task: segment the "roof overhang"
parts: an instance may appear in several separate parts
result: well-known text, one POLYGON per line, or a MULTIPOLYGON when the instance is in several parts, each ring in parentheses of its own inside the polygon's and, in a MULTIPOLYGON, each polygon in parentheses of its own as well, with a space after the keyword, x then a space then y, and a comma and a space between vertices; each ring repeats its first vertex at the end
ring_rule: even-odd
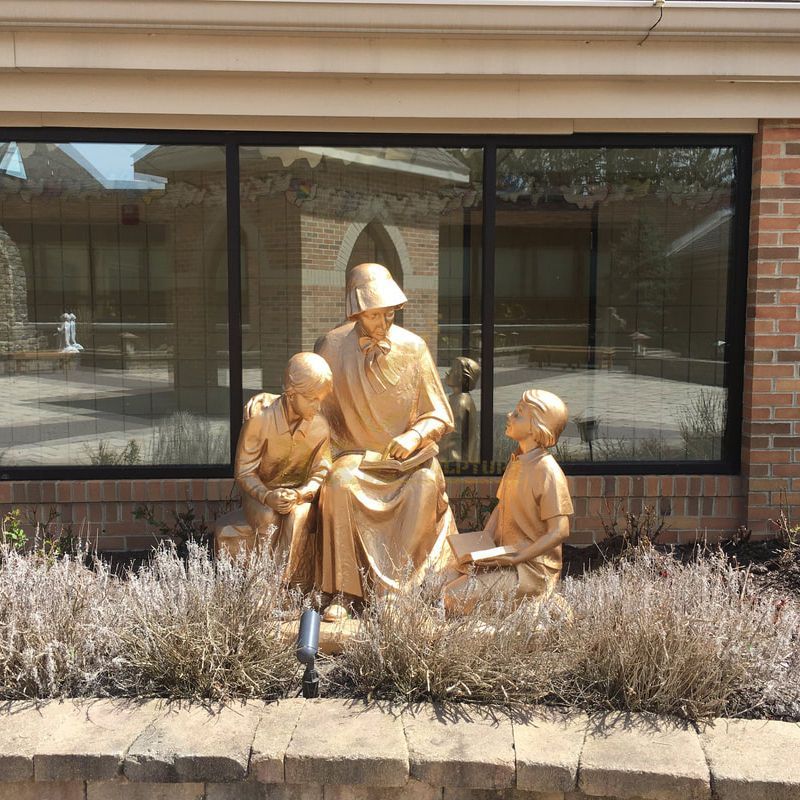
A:
MULTIPOLYGON (((0 0, 0 30, 103 30, 160 32, 265 33, 353 33, 449 36, 572 37, 630 38, 639 36, 651 26, 660 10, 652 0, 423 0, 219 0, 23 0, 0 0)), ((654 34, 660 37, 695 38, 717 37, 786 39, 800 36, 800 16, 795 2, 706 2, 702 0, 665 0, 663 18, 654 34)))
POLYGON ((482 1, 281 0, 0 0, 0 125, 64 125, 233 129, 496 133, 569 133, 581 131, 753 131, 759 118, 800 118, 800 4, 793 2, 708 2, 667 0, 662 7, 643 0, 482 1))

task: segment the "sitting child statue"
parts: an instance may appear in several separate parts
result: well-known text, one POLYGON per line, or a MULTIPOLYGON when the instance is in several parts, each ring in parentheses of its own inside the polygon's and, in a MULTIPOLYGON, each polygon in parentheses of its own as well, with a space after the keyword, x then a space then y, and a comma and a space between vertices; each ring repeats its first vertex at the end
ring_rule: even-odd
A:
MULTIPOLYGON (((555 445, 568 420, 567 408, 561 399, 547 391, 532 389, 525 392, 514 410, 507 415, 506 435, 518 442, 519 446, 506 468, 497 493, 499 502, 492 513, 484 531, 477 534, 480 550, 459 561, 462 573, 475 570, 474 574, 464 574, 445 584, 443 600, 448 612, 468 613, 480 598, 490 592, 502 592, 521 597, 545 598, 552 593, 560 577, 562 562, 562 544, 569 536, 569 516, 574 513, 567 482, 559 465, 547 449, 555 445), (504 547, 508 554, 492 556, 485 548, 504 547), (483 558, 480 549, 484 549, 487 557, 483 558)), ((460 534, 450 539, 459 539, 460 534)))
POLYGON ((332 387, 332 376, 328 363, 321 357, 312 353, 298 353, 289 360, 284 374, 284 393, 279 396, 265 394, 259 395, 261 402, 252 408, 248 405, 238 441, 235 462, 235 478, 243 499, 243 509, 219 520, 214 534, 217 553, 224 548, 232 555, 267 541, 277 560, 286 560, 285 581, 289 584, 311 589, 314 578, 314 536, 316 521, 314 501, 331 466, 329 425, 319 412, 321 403, 332 387))

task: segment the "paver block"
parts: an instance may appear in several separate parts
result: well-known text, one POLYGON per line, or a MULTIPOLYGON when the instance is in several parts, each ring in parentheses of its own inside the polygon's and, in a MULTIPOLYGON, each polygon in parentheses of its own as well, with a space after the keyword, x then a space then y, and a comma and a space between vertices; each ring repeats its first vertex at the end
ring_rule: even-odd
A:
POLYGON ((250 702, 211 709, 195 705, 190 706, 175 704, 166 706, 149 727, 137 738, 128 751, 123 767, 125 777, 132 781, 158 783, 179 782, 218 782, 241 781, 247 778, 250 752, 263 703, 250 702))
POLYGON ((257 781, 276 784, 284 782, 284 758, 305 702, 302 698, 293 698, 265 706, 253 741, 250 765, 250 774, 257 781))
POLYGON ((408 751, 400 717, 373 704, 336 700, 312 700, 305 703, 285 756, 285 779, 287 783, 346 784, 364 784, 377 787, 403 786, 407 782, 409 773, 408 751))
POLYGON ((34 758, 34 773, 36 781, 78 781, 111 780, 120 774, 122 761, 129 747, 156 717, 160 704, 154 701, 106 700, 75 700, 49 703, 42 709, 41 724, 46 728, 39 737, 34 758))
POLYGON ((700 732, 700 740, 708 760, 716 796, 721 800, 800 800, 800 724, 775 721, 749 720, 720 720, 713 725, 704 726, 700 732))
POLYGON ((647 800, 705 800, 711 797, 709 772, 697 733, 689 726, 627 714, 605 716, 587 731, 580 762, 579 789, 586 794, 624 798, 643 798, 647 800))
POLYGON ((430 786, 412 779, 404 787, 376 787, 353 785, 333 785, 324 787, 324 800, 442 800, 442 788, 430 786))
POLYGON ((86 800, 204 800, 205 794, 205 786, 201 783, 134 783, 124 780, 113 781, 87 782, 87 789, 86 800))
POLYGON ((278 784, 267 784, 251 780, 239 783, 206 783, 206 800, 324 800, 322 786, 313 784, 295 785, 282 783, 278 784))
POLYGON ((588 717, 581 714, 566 715, 542 709, 539 713, 524 719, 516 718, 512 719, 516 757, 516 783, 518 789, 530 792, 562 793, 574 790, 577 786, 578 767, 588 724, 588 717))
POLYGON ((445 710, 427 704, 417 709, 407 709, 402 715, 408 746, 411 776, 432 786, 484 789, 498 789, 513 788, 515 784, 515 755, 511 720, 505 712, 456 706, 450 706, 445 710))
MULTIPOLYGON (((587 800, 587 796, 583 792, 579 792, 568 792, 563 795, 564 800, 587 800)), ((605 796, 591 796, 591 800, 619 800, 616 798, 605 796)), ((629 800, 639 800, 636 798, 632 798, 629 800)))
MULTIPOLYGON (((445 787, 442 800, 566 800, 563 792, 532 792, 515 789, 496 790, 453 788, 445 787)), ((585 796, 581 796, 581 800, 585 800, 585 796)))
POLYGON ((0 781, 9 782, 23 782, 32 779, 34 774, 33 758, 38 746, 39 739, 47 730, 47 725, 43 720, 42 711, 49 703, 38 705, 31 703, 9 703, 3 705, 0 711, 0 781))
POLYGON ((84 800, 84 785, 82 781, 58 782, 13 781, 0 783, 0 800, 84 800))

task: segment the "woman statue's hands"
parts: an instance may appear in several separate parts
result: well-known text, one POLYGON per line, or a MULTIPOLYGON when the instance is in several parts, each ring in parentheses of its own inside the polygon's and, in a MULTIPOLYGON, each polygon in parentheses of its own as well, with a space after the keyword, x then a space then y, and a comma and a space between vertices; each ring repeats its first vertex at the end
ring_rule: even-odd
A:
POLYGON ((401 460, 407 458, 419 448, 423 440, 421 434, 413 429, 395 437, 389 444, 384 452, 384 457, 394 458, 401 460))

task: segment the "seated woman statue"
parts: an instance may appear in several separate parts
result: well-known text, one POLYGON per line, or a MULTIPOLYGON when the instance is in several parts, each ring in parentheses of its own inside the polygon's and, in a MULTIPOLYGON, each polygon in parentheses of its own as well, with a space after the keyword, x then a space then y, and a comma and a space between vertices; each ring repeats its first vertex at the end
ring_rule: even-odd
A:
POLYGON ((242 512, 236 512, 218 520, 215 533, 217 552, 225 548, 230 554, 267 542, 276 559, 285 562, 285 579, 288 584, 311 590, 314 579, 316 515, 315 499, 331 464, 329 427, 320 412, 321 403, 330 391, 332 378, 327 362, 315 353, 298 353, 289 360, 284 375, 284 391, 282 395, 260 394, 245 407, 245 420, 238 440, 235 462, 235 479, 242 496, 242 512))
POLYGON ((419 336, 393 323, 395 314, 408 300, 387 269, 379 264, 361 264, 352 269, 347 280, 346 315, 349 321, 319 338, 315 350, 329 363, 333 377, 333 390, 321 406, 331 428, 334 462, 320 493, 320 535, 317 586, 335 600, 325 611, 324 620, 333 621, 348 615, 345 605, 364 596, 368 585, 380 593, 396 590, 404 578, 418 579, 450 558, 446 537, 457 532, 445 491, 445 483, 438 459, 430 456, 406 471, 362 469, 365 450, 401 461, 423 456, 427 447, 454 429, 452 412, 427 345, 419 336))
POLYGON ((547 391, 532 389, 525 392, 514 410, 507 415, 506 435, 518 442, 520 446, 507 465, 497 493, 498 502, 483 532, 462 534, 451 540, 457 556, 463 551, 466 557, 458 559, 464 573, 445 586, 443 599, 447 612, 468 613, 486 593, 500 592, 518 597, 547 597, 552 593, 560 577, 562 564, 562 543, 569 536, 569 516, 574 513, 566 477, 547 448, 555 445, 567 422, 567 408, 561 399, 547 391), (474 536, 476 551, 468 554, 472 540, 474 536), (506 553, 493 553, 494 547, 502 548, 506 553))

